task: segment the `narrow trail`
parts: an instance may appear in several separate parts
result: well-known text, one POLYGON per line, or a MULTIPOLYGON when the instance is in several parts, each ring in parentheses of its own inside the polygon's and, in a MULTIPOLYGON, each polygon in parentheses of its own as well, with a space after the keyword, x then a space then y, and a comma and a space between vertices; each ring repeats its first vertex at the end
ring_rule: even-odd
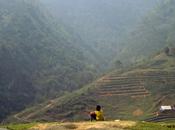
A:
POLYGON ((136 122, 130 121, 115 121, 117 122, 113 121, 109 121, 111 122, 87 122, 71 123, 56 123, 48 124, 50 123, 43 124, 39 124, 30 129, 31 130, 72 130, 70 129, 79 130, 123 130, 125 129, 136 125, 136 122))

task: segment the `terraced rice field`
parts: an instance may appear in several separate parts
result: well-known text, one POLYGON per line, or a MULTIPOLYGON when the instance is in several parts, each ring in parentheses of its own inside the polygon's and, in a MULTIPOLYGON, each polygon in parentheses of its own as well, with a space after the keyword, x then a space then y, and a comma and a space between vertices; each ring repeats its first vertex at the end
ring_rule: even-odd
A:
POLYGON ((151 72, 140 73, 134 74, 130 74, 126 76, 119 76, 115 74, 112 74, 103 78, 103 79, 98 82, 97 83, 96 85, 98 89, 97 95, 102 96, 121 96, 140 97, 145 97, 151 94, 152 93, 148 91, 145 86, 145 83, 149 82, 158 83, 175 84, 175 73, 169 73, 164 71, 158 72, 159 71, 155 72, 149 71, 151 72))
POLYGON ((175 82, 175 71, 168 72, 164 71, 157 70, 151 71, 145 70, 140 71, 134 71, 127 73, 119 74, 115 73, 107 75, 97 81, 91 86, 87 89, 76 92, 69 96, 54 100, 42 105, 42 107, 35 108, 31 110, 19 114, 14 118, 25 120, 32 120, 36 118, 38 120, 61 121, 66 119, 68 121, 72 121, 76 120, 80 121, 85 120, 85 121, 89 120, 89 112, 94 110, 96 105, 99 104, 101 105, 104 111, 105 119, 108 120, 113 120, 117 119, 126 120, 144 120, 148 118, 154 117, 162 102, 174 103, 175 92, 174 88, 175 82))

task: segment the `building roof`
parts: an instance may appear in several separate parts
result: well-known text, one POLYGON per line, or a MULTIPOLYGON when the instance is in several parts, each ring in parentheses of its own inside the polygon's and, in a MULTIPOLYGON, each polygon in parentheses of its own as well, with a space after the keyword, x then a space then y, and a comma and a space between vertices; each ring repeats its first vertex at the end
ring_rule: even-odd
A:
POLYGON ((172 110, 172 107, 170 106, 162 106, 161 105, 160 110, 172 110))

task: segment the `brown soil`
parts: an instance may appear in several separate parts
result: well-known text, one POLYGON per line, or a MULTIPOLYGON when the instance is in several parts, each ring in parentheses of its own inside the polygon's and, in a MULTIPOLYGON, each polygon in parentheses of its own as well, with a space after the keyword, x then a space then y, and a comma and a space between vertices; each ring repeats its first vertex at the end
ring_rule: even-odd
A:
POLYGON ((131 127, 136 125, 136 123, 131 121, 111 121, 109 122, 87 122, 71 123, 56 123, 48 124, 50 123, 46 124, 39 124, 30 129, 31 130, 72 130, 70 129, 79 130, 123 130, 123 129, 131 127))
POLYGON ((145 113, 140 109, 138 109, 133 112, 133 116, 141 116, 145 113))

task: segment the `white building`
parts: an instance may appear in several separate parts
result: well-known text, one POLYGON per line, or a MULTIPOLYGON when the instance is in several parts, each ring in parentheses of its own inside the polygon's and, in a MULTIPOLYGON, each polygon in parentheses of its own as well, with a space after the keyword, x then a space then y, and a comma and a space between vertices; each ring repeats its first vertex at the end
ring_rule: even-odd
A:
POLYGON ((161 106, 160 109, 161 112, 165 111, 169 111, 173 110, 171 106, 161 106))

